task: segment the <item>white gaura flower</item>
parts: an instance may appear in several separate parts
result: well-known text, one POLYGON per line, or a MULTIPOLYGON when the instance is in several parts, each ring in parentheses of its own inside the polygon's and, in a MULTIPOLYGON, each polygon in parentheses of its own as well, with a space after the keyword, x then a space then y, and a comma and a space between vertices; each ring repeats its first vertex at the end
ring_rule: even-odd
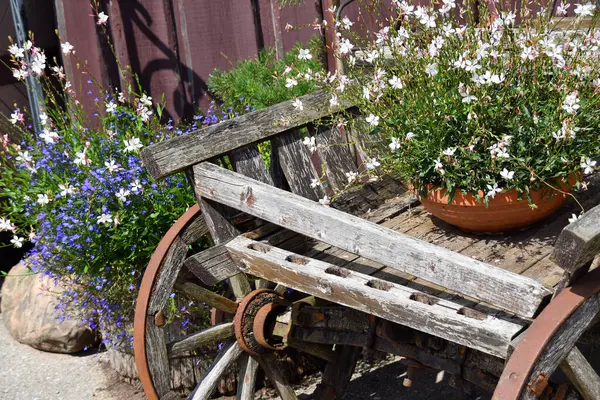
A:
POLYGON ((424 24, 425 29, 429 28, 433 28, 436 27, 435 15, 429 15, 425 13, 420 17, 419 21, 423 26, 424 24))
POLYGON ((563 103, 562 108, 564 110, 568 113, 571 114, 575 114, 580 107, 579 102, 579 100, 577 96, 577 92, 575 91, 566 96, 566 97, 563 103))
POLYGON ((345 174, 348 181, 348 183, 352 183, 359 180, 358 179, 359 176, 357 172, 346 172, 345 174))
POLYGON ((312 178, 311 181, 310 186, 311 188, 315 188, 320 185, 320 180, 315 178, 312 178))
POLYGON ((24 238, 16 235, 14 235, 10 242, 12 243, 15 248, 20 248, 22 247, 24 242, 24 238))
POLYGON ((405 140, 407 140, 407 141, 412 139, 415 135, 413 132, 408 132, 406 135, 405 140))
POLYGON ((312 55, 311 55, 309 50, 307 49, 299 49, 298 59, 305 60, 307 60, 312 59, 312 55))
POLYGON ((135 193, 137 194, 143 191, 143 187, 139 179, 136 179, 135 181, 130 184, 131 190, 135 193))
POLYGON ((374 114, 371 114, 365 118, 366 122, 370 124, 372 126, 377 126, 379 123, 379 116, 375 116, 374 114))
POLYGON ((330 198, 326 195, 321 199, 319 199, 319 203, 323 205, 324 206, 329 206, 330 204, 330 198))
POLYGON ((425 70, 426 73, 431 77, 436 76, 438 73, 438 64, 436 63, 431 63, 429 64, 428 64, 425 70))
POLYGON ((107 170, 111 173, 117 172, 117 171, 121 170, 121 169, 120 165, 116 163, 113 159, 109 159, 111 160, 105 162, 104 164, 107 170))
POLYGON ((112 217, 111 215, 107 213, 103 213, 103 214, 97 217, 97 224, 110 224, 112 221, 112 217))
POLYGON ((571 223, 575 222, 576 221, 582 217, 579 215, 577 215, 573 213, 572 214, 571 218, 568 219, 568 222, 571 223))
POLYGON ((25 163, 31 163, 33 159, 33 158, 28 151, 19 151, 17 156, 16 159, 18 161, 25 163))
POLYGON ((76 190, 72 187, 67 183, 68 184, 59 184, 60 194, 62 197, 66 197, 68 195, 72 195, 75 191, 76 190))
POLYGON ((126 201, 128 196, 130 195, 130 191, 126 189, 121 188, 115 195, 119 201, 124 202, 126 201))
POLYGON ((597 163, 596 161, 592 160, 588 157, 584 158, 582 157, 580 165, 583 170, 584 174, 590 174, 595 171, 594 170, 597 163))
POLYGON ((124 140, 125 150, 127 152, 136 152, 143 147, 143 145, 140 140, 139 138, 135 137, 133 138, 124 140))
POLYGON ((109 18, 110 17, 103 12, 99 12, 97 18, 97 24, 100 25, 105 25, 107 22, 109 18))
POLYGON ((448 148, 443 151, 443 154, 447 156, 452 156, 454 155, 456 151, 456 147, 452 148, 448 148))
POLYGON ((82 151, 80 151, 75 154, 75 158, 74 163, 77 165, 89 165, 91 164, 91 160, 86 156, 86 151, 84 150, 82 151))
POLYGON ((373 63, 379 56, 379 54, 378 50, 374 50, 365 54, 365 61, 369 63, 373 63))
POLYGON ((292 78, 286 78, 286 82, 285 86, 288 88, 291 88, 297 85, 298 83, 298 81, 296 79, 292 78))
POLYGON ((316 140, 314 136, 308 136, 303 139, 303 144, 307 146, 311 152, 313 152, 317 150, 316 140))
POLYGON ((32 54, 31 61, 31 70, 34 74, 39 75, 37 76, 42 75, 46 67, 46 57, 44 53, 40 50, 36 48, 36 52, 32 54))
POLYGON ((575 7, 574 12, 577 16, 582 17, 590 17, 594 15, 594 11, 596 7, 595 5, 589 2, 588 3, 581 5, 583 4, 576 4, 576 9, 575 7))
POLYGON ((507 13, 502 13, 502 20, 506 26, 510 26, 515 24, 516 20, 516 13, 513 11, 511 11, 507 13))
POLYGON ((363 86, 362 91, 363 91, 363 95, 362 97, 367 100, 371 99, 370 98, 370 91, 368 87, 367 86, 363 86))
POLYGON ((29 75, 29 72, 25 69, 13 69, 13 77, 19 81, 25 80, 29 75))
POLYGON ((441 174, 441 175, 445 175, 445 171, 443 168, 443 164, 439 158, 435 160, 434 161, 434 170, 441 174))
POLYGON ((340 54, 345 55, 349 54, 355 46, 350 42, 350 40, 346 38, 340 41, 339 46, 339 50, 340 54))
POLYGON ((396 137, 392 137, 389 146, 392 151, 394 151, 400 149, 401 145, 401 141, 397 138, 396 137))
POLYGON ((126 100, 125 96, 123 92, 119 92, 118 97, 118 101, 121 103, 125 103, 126 101, 126 100))
POLYGON ((500 173, 501 177, 505 179, 506 180, 512 180, 514 176, 514 171, 510 171, 506 168, 504 168, 500 173))
POLYGON ((365 164, 365 165, 368 170, 372 170, 380 166, 381 165, 379 161, 375 158, 370 158, 365 164))
POLYGON ((24 58, 25 53, 25 49, 22 48, 15 44, 11 44, 8 49, 10 54, 15 57, 15 58, 20 59, 24 58))
POLYGON ((562 2, 557 6, 556 13, 559 16, 566 16, 567 14, 567 10, 570 6, 570 4, 566 4, 562 2))
POLYGON ((501 192, 503 188, 499 188, 496 182, 494 185, 487 185, 488 192, 486 193, 486 197, 495 198, 496 194, 501 192))
POLYGON ((45 128, 40 135, 40 137, 45 143, 50 144, 54 144, 59 138, 59 136, 57 132, 52 131, 45 128))
POLYGON ((17 229, 16 228, 9 219, 4 218, 0 217, 0 231, 11 231, 13 232, 17 229))
POLYGON ((113 113, 116 111, 117 107, 116 103, 113 101, 109 101, 111 102, 106 103, 106 112, 109 113, 113 113))
POLYGON ((520 57, 525 60, 535 60, 536 57, 537 59, 538 54, 537 50, 534 47, 530 46, 524 46, 522 50, 520 57))
POLYGON ((396 89, 401 89, 405 86, 404 85, 401 79, 394 75, 388 82, 389 83, 391 88, 396 89))
POLYGON ((19 109, 15 109, 13 113, 11 114, 10 119, 11 123, 14 125, 18 123, 24 123, 24 114, 20 112, 20 110, 19 109))
POLYGON ((72 45, 68 42, 65 42, 61 44, 61 49, 63 54, 66 55, 73 53, 74 46, 72 45))
POLYGON ((296 111, 302 111, 303 109, 303 104, 301 100, 297 98, 292 104, 293 106, 296 111))
POLYGON ((344 16, 340 24, 344 29, 348 30, 352 28, 353 22, 346 16, 344 16))
POLYGON ((41 112, 39 116, 41 125, 45 126, 46 124, 47 126, 48 118, 47 113, 41 112))
POLYGON ((147 107, 152 107, 152 97, 144 93, 141 97, 139 101, 140 101, 140 103, 147 107))
POLYGON ((49 203, 50 201, 50 200, 47 194, 38 194, 37 196, 37 200, 36 202, 41 205, 45 205, 49 203))
POLYGON ((338 97, 334 94, 333 94, 330 99, 329 101, 330 107, 335 107, 339 105, 338 97))

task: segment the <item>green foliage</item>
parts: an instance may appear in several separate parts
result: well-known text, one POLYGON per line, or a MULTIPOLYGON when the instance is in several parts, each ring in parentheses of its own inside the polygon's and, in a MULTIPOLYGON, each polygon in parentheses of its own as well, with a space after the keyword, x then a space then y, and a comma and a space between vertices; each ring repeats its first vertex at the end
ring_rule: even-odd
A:
POLYGON ((294 77, 301 73, 322 71, 323 67, 320 61, 322 42, 320 38, 312 38, 309 43, 312 59, 298 59, 299 50, 304 47, 299 43, 291 50, 284 55, 283 59, 277 60, 274 49, 262 50, 257 58, 238 62, 230 71, 221 71, 215 68, 208 82, 209 90, 217 100, 222 101, 226 107, 232 107, 234 111, 241 112, 247 110, 247 105, 251 105, 256 109, 260 109, 309 93, 315 89, 315 83, 311 81, 302 81, 297 78, 298 84, 292 87, 286 87, 286 79, 282 79, 283 76, 292 77, 292 72, 285 73, 287 66, 292 67, 294 77))

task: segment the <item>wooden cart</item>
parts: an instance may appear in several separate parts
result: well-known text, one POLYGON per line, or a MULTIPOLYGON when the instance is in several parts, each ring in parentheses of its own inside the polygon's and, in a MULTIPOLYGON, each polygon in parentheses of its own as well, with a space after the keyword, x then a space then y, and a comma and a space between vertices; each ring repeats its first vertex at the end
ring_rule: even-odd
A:
POLYGON ((169 386, 169 360, 198 348, 222 344, 216 358, 189 397, 194 400, 210 398, 222 374, 237 365, 239 369, 237 399, 253 399, 259 365, 284 400, 297 398, 278 367, 278 356, 292 348, 327 361, 317 393, 321 399, 341 399, 362 349, 400 355, 409 368, 404 384, 410 387, 416 369, 426 367, 447 371, 455 385, 468 389, 474 384, 494 392, 494 399, 576 398, 600 399, 600 382, 584 345, 594 339, 593 327, 600 312, 600 270, 591 265, 600 247, 600 206, 600 194, 594 177, 577 199, 589 210, 580 220, 568 225, 568 217, 579 208, 570 199, 559 213, 526 230, 506 236, 477 236, 464 233, 430 216, 398 181, 388 178, 353 189, 327 208, 317 201, 328 193, 313 182, 324 172, 328 188, 341 188, 348 182, 345 173, 362 168, 364 138, 354 132, 343 132, 322 122, 344 108, 330 109, 323 93, 303 96, 304 111, 297 111, 289 101, 142 149, 144 165, 156 179, 184 170, 194 188, 198 203, 177 221, 158 246, 144 276, 137 305, 134 328, 136 361, 144 389, 151 400, 180 398, 169 386), (174 289, 213 307, 213 327, 172 340, 167 336, 168 300, 174 289), (215 245, 197 254, 189 254, 190 245, 208 234, 215 245), (256 144, 267 141, 271 142, 271 167, 267 169, 256 144), (316 139, 318 149, 312 154, 298 131, 305 126, 316 139), (222 281, 229 283, 230 297, 213 288, 223 287, 222 281), (569 380, 554 379, 560 368, 569 380), (225 155, 233 170, 221 168, 225 155))

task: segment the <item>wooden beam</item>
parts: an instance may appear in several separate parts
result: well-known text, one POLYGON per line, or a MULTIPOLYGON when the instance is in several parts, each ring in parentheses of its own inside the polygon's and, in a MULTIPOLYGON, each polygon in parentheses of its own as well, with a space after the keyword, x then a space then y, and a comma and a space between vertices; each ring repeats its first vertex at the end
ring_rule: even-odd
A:
POLYGON ((149 173, 155 178, 161 178, 183 170, 195 164, 262 140, 286 131, 305 126, 309 123, 351 107, 347 104, 331 108, 324 92, 317 92, 300 97, 304 107, 302 111, 296 109, 291 100, 198 130, 142 149, 141 155, 145 166, 149 173))
POLYGON ((243 351, 239 344, 234 339, 223 345, 217 357, 211 365, 202 379, 188 398, 190 400, 206 400, 210 399, 213 392, 222 376, 229 368, 243 353, 243 351))
POLYGON ((269 246, 240 236, 225 245, 245 273, 283 284, 305 293, 389 320, 499 357, 505 357, 511 339, 522 330, 523 326, 499 319, 485 314, 471 315, 467 309, 455 303, 427 295, 419 291, 335 266, 331 264, 301 256, 278 248, 269 246))
POLYGON ((394 231, 284 191, 208 163, 202 163, 194 167, 197 193, 203 197, 211 199, 302 234, 426 280, 465 295, 476 298, 525 317, 533 317, 543 300, 551 292, 534 280, 518 275, 454 252, 394 231))
POLYGON ((576 346, 575 345, 561 364, 561 369, 567 376, 581 394, 585 400, 595 400, 600 399, 600 378, 592 366, 588 362, 576 346))
POLYGON ((600 206, 596 206, 587 212, 579 219, 565 227, 558 238, 555 245, 553 256, 556 263, 573 277, 578 277, 587 271, 593 258, 600 253, 600 206))
POLYGON ((234 336, 234 328, 232 322, 227 322, 222 324, 216 325, 199 332, 193 333, 175 341, 171 342, 166 345, 168 357, 176 357, 181 356, 190 351, 209 345, 215 345, 219 342, 222 342, 229 338, 234 336))

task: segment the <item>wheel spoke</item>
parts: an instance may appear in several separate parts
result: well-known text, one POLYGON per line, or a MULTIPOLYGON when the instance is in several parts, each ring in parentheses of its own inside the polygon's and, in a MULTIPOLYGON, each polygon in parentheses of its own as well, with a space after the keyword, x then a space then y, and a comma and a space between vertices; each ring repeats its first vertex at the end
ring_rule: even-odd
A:
POLYGON ((227 313, 235 313, 237 309, 237 303, 223 296, 217 294, 196 284, 189 282, 178 284, 174 287, 187 295, 199 301, 204 303, 210 307, 213 307, 227 313))
POLYGON ((266 288, 270 288, 269 287, 270 282, 266 280, 262 279, 256 279, 255 281, 255 285, 256 289, 266 288))
POLYGON ((264 370, 267 376, 274 385, 280 395, 282 400, 297 400, 297 397, 294 391, 288 383, 286 382, 277 366, 277 361, 274 355, 270 354, 265 355, 260 357, 258 361, 264 370))
POLYGON ((232 290, 236 298, 239 300, 243 299, 247 294, 251 292, 250 284, 245 274, 240 273, 229 278, 229 283, 232 290))
POLYGON ((257 360, 246 354, 241 357, 236 400, 254 400, 255 385, 257 372, 259 364, 257 360))
POLYGON ((200 332, 189 335, 181 339, 171 342, 167 346, 167 353, 169 357, 175 357, 197 348, 224 341, 234 335, 234 327, 232 322, 228 322, 211 327, 200 332))
POLYGON ((208 400, 216 387, 222 374, 239 358, 243 351, 237 342, 232 340, 223 346, 214 362, 211 365, 205 375, 188 398, 188 400, 208 400))
POLYGON ((561 368, 585 400, 593 400, 600 399, 600 378, 593 368, 584 357, 577 347, 573 347, 573 348, 561 364, 561 368))

